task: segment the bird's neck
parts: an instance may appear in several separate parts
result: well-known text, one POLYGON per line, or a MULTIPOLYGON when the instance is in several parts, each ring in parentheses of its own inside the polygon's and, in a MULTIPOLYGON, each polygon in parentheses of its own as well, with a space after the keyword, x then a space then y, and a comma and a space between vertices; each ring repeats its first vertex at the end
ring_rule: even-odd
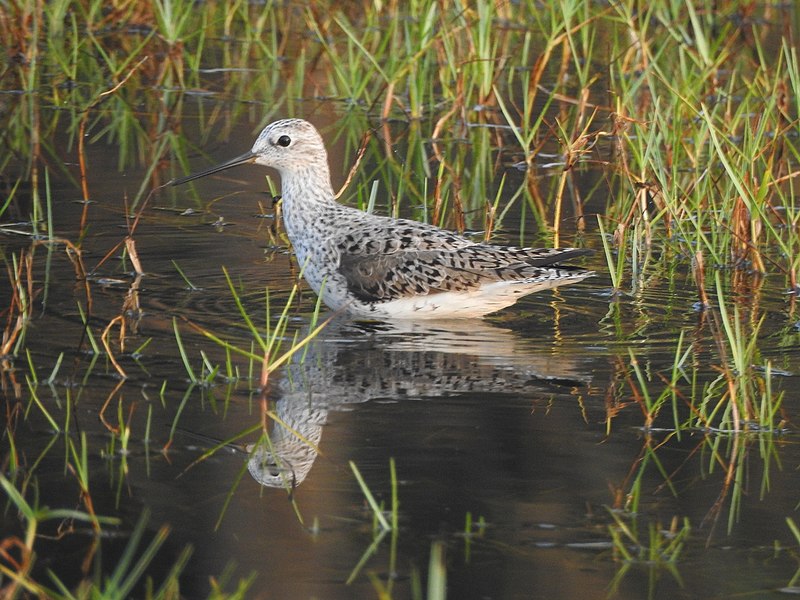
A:
POLYGON ((335 203, 328 167, 324 164, 311 167, 281 172, 281 189, 285 210, 312 211, 335 203))
POLYGON ((309 236, 310 231, 322 231, 332 221, 328 216, 331 210, 337 207, 332 189, 328 168, 326 164, 281 173, 281 188, 283 221, 286 232, 295 247, 304 246, 315 236, 309 236))

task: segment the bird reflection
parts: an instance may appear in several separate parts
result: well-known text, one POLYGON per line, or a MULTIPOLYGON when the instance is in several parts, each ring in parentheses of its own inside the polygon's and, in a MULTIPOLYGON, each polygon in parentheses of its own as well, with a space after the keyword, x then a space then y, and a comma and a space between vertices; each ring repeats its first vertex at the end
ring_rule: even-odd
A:
POLYGON ((319 445, 322 435, 322 427, 326 422, 328 409, 319 403, 313 403, 289 394, 285 396, 276 403, 276 413, 281 422, 275 422, 268 436, 264 436, 257 442, 246 447, 249 455, 247 467, 252 477, 263 486, 270 487, 282 487, 288 489, 293 489, 306 478, 317 457, 319 445))
POLYGON ((588 380, 585 370, 581 370, 573 352, 568 355, 545 351, 511 331, 479 321, 471 322, 467 328, 463 322, 367 324, 342 320, 331 322, 308 347, 307 352, 298 352, 269 391, 269 398, 277 398, 271 432, 249 447, 248 469, 253 478, 264 486, 292 489, 304 481, 315 462, 329 411, 346 410, 354 404, 374 400, 399 400, 405 397, 436 397, 464 393, 528 393, 554 387, 584 385, 588 380))

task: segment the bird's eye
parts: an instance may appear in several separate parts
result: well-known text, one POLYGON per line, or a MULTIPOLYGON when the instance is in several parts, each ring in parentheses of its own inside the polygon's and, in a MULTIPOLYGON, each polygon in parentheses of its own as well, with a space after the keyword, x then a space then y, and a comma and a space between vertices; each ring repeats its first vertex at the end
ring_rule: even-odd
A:
POLYGON ((280 146, 284 147, 288 147, 291 143, 291 138, 287 135, 283 135, 278 138, 277 142, 280 146))

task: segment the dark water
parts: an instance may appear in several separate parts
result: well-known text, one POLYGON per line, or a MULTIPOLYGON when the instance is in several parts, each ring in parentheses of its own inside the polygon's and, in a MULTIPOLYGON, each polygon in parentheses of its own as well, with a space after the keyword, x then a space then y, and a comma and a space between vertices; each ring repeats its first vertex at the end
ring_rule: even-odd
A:
MULTIPOLYGON (((159 582, 187 543, 194 551, 181 579, 181 591, 188 599, 208 594, 210 578, 233 566, 233 582, 256 572, 251 598, 378 598, 371 574, 385 583, 391 573, 394 598, 411 598, 413 577, 426 578, 431 543, 445 543, 449 598, 681 598, 768 597, 788 583, 799 563, 777 545, 795 545, 784 519, 796 516, 798 452, 795 436, 766 434, 740 441, 739 506, 729 528, 731 493, 723 494, 725 469, 733 439, 722 435, 716 457, 700 432, 671 439, 666 431, 644 435, 642 413, 632 392, 631 348, 657 396, 666 386, 657 373, 671 374, 680 330, 696 348, 698 386, 716 378, 719 359, 702 315, 695 310, 696 292, 689 274, 680 268, 661 273, 636 292, 613 299, 601 251, 587 262, 599 275, 576 285, 534 296, 490 319, 465 323, 365 324, 337 318, 302 352, 271 374, 266 398, 276 415, 318 446, 319 454, 276 430, 272 438, 287 441, 283 459, 292 465, 295 489, 262 486, 247 473, 244 453, 223 449, 193 465, 214 440, 229 439, 261 422, 257 363, 250 379, 247 359, 234 357, 242 378, 191 387, 172 331, 175 317, 192 366, 200 373, 203 351, 212 365, 225 365, 225 350, 194 332, 189 321, 248 349, 251 343, 221 269, 226 267, 251 315, 264 324, 264 287, 269 287, 273 326, 295 282, 296 271, 282 241, 270 237, 271 220, 258 205, 270 207, 259 168, 243 168, 154 197, 135 233, 137 249, 146 274, 138 287, 142 318, 128 322, 126 353, 118 354, 129 379, 122 381, 106 358, 92 353, 77 306, 87 307, 87 294, 62 246, 4 233, 3 256, 24 250, 32 253, 36 298, 26 344, 40 380, 45 380, 62 352, 63 361, 52 384, 35 386, 40 402, 68 434, 54 435, 25 382, 29 361, 21 356, 4 376, 4 401, 10 426, 3 443, 6 457, 12 438, 20 467, 16 481, 31 473, 43 506, 83 509, 76 480, 66 467, 67 440, 87 436, 91 494, 96 514, 121 517, 117 535, 103 540, 98 560, 110 571, 142 511, 149 510, 148 537, 166 523, 171 535, 148 572, 159 582), (608 526, 638 477, 642 494, 637 514, 621 517, 637 524, 646 545, 648 526, 668 528, 673 517, 688 518, 693 531, 673 569, 642 561, 629 565, 615 559, 608 526), (375 497, 390 506, 390 459, 394 459, 398 479, 399 532, 385 537, 347 584, 374 539, 373 519, 348 463, 355 463, 375 497), (97 415, 106 403, 105 419, 117 426, 120 416, 132 427, 128 454, 122 455, 97 415), (656 452, 661 468, 643 463, 644 449, 666 441, 656 452), (486 525, 467 539, 463 534, 467 514, 486 525), (171 261, 175 261, 198 289, 189 289, 171 261), (174 423, 178 425, 170 449, 162 452, 174 423), (150 338, 151 342, 135 359, 129 353, 150 338)), ((93 200, 82 256, 89 269, 126 236, 125 197, 141 185, 142 171, 117 172, 103 147, 91 148, 93 200)), ((768 281, 741 306, 756 302, 763 315, 761 356, 783 372, 772 379, 789 419, 798 405, 798 339, 780 283, 768 281)), ((103 329, 120 312, 133 280, 118 251, 90 277, 92 336, 99 342, 103 329)), ((76 582, 91 538, 80 530, 58 541, 42 538, 36 572, 54 569, 66 582, 76 582)), ((82 208, 75 185, 55 176, 52 182, 57 236, 75 240, 82 208)), ((306 289, 290 308, 287 340, 312 328, 315 297, 306 289)), ((255 124, 242 122, 227 145, 211 145, 212 160, 234 156, 249 147, 255 124)), ((509 216, 498 239, 515 239, 519 214, 509 216)), ((4 533, 20 531, 12 510, 5 514, 4 533)), ((598 233, 588 231, 588 245, 601 249, 598 233)), ((334 152, 334 161, 351 162, 346 152, 334 152)))

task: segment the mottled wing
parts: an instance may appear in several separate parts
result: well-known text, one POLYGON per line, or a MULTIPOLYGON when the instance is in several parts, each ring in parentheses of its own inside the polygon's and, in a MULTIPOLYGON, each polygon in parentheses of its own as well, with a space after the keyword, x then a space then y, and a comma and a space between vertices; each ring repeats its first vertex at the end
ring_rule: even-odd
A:
POLYGON ((342 253, 339 270, 345 278, 350 292, 363 302, 380 302, 406 297, 453 291, 467 291, 492 282, 529 280, 552 277, 552 269, 547 267, 562 259, 586 253, 580 250, 566 249, 553 251, 549 249, 539 250, 508 248, 479 244, 473 244, 450 249, 442 248, 431 250, 407 249, 395 249, 389 252, 371 253, 342 253))
POLYGON ((458 269, 438 251, 402 251, 391 254, 369 255, 348 254, 342 256, 339 271, 346 279, 349 291, 363 302, 377 302, 412 296, 448 291, 463 291, 477 287, 486 276, 474 271, 458 269))

